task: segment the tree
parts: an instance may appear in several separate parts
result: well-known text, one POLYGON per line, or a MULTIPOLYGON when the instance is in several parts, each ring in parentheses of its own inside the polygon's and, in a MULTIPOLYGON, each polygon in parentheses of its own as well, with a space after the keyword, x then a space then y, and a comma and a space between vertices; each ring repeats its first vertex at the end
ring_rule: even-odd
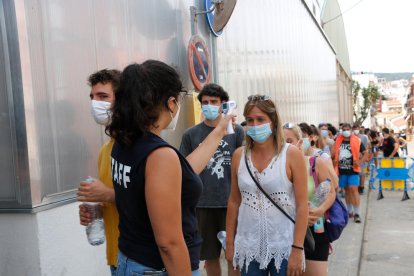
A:
POLYGON ((381 95, 378 90, 377 86, 370 83, 368 87, 361 88, 360 84, 356 81, 352 81, 352 94, 354 118, 356 124, 361 125, 362 123, 367 117, 373 104, 381 98, 381 95))

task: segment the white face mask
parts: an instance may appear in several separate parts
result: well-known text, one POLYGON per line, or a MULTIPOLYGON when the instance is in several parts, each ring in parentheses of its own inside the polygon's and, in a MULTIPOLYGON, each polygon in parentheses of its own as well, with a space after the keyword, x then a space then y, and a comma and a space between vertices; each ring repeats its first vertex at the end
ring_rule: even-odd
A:
POLYGON ((180 111, 180 107, 176 101, 177 100, 173 100, 175 101, 178 108, 177 112, 174 118, 171 111, 170 114, 171 118, 171 122, 169 124, 165 129, 174 131, 176 127, 177 124, 180 111))
POLYGON ((101 125, 108 125, 110 121, 111 113, 110 109, 111 107, 111 102, 91 100, 91 112, 93 119, 94 117, 95 122, 101 125))

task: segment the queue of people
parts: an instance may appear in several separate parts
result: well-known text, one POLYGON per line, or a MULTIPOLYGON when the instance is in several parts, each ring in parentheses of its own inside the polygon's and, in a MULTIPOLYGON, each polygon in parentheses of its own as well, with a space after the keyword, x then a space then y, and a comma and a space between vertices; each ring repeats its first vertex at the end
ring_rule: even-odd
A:
MULTIPOLYGON (((359 199, 364 163, 370 154, 375 156, 381 146, 385 155, 398 156, 398 148, 406 144, 405 140, 396 140, 383 128, 383 142, 375 132, 368 132, 345 123, 337 130, 332 125, 323 123, 318 125, 283 123, 274 101, 268 95, 253 95, 248 98, 243 113, 245 120, 243 128, 235 123, 235 114, 222 116, 222 104, 229 100, 228 93, 218 84, 209 84, 203 87, 198 96, 204 118, 201 123, 185 131, 179 151, 160 137, 163 130, 174 130, 180 117, 180 107, 185 91, 176 69, 160 61, 148 60, 141 64, 130 64, 122 72, 105 69, 90 75, 89 80, 92 115, 97 123, 103 125, 110 139, 101 149, 98 162, 98 177, 89 182, 81 181, 78 192, 78 200, 82 202, 102 202, 107 244, 107 260, 112 275, 200 275, 199 262, 204 259, 207 276, 222 275, 219 260, 223 245, 217 238, 217 232, 227 231, 225 251, 229 275, 315 275, 327 275, 330 240, 324 228, 325 214, 334 202, 338 186, 345 190, 349 216, 360 223, 359 199), (309 232, 315 247, 305 247, 309 232), (228 136, 227 127, 229 123, 233 123, 234 134, 228 136)), ((87 209, 82 203, 79 207, 80 223, 85 226, 92 221, 87 209)))

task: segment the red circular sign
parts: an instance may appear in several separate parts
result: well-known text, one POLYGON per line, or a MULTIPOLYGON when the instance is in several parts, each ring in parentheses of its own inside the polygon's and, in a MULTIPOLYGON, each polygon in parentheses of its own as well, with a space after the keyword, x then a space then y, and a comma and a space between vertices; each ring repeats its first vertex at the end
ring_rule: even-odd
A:
POLYGON ((193 83, 195 87, 199 90, 201 90, 203 86, 209 82, 211 78, 211 60, 209 52, 205 42, 199 35, 193 35, 189 41, 188 50, 188 64, 190 76, 193 83))

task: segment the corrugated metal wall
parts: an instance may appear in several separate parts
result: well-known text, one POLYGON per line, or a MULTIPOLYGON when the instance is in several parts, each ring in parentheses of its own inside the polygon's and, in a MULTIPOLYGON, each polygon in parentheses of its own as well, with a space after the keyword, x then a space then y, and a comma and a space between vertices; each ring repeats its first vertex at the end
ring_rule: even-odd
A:
POLYGON ((249 94, 262 93, 270 95, 277 102, 283 121, 301 122, 305 121, 309 123, 330 122, 334 124, 338 123, 338 100, 336 82, 335 53, 325 39, 321 31, 301 1, 284 1, 262 0, 253 2, 249 1, 238 1, 234 14, 225 30, 223 37, 218 38, 217 48, 219 75, 219 81, 239 104, 239 115, 242 115, 243 106, 249 94))

